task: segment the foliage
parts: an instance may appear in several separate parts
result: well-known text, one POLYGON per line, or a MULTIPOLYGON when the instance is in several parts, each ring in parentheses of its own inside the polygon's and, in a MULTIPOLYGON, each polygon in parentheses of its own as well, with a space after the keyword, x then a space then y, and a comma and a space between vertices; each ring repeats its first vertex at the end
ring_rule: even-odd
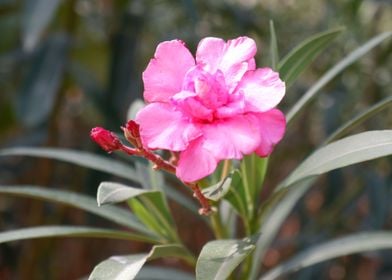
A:
MULTIPOLYGON (((341 81, 355 79, 361 85, 371 77, 359 78, 358 61, 379 64, 378 73, 382 77, 384 53, 392 32, 381 32, 373 37, 359 38, 360 46, 353 48, 354 42, 345 49, 345 56, 330 49, 341 36, 352 36, 353 26, 347 25, 344 32, 341 27, 325 30, 302 40, 291 38, 292 52, 282 41, 286 34, 277 9, 275 22, 257 21, 256 8, 239 8, 240 4, 224 4, 190 1, 172 6, 168 3, 154 5, 152 1, 108 1, 97 6, 90 1, 51 1, 39 0, 22 4, 0 3, 0 11, 5 14, 0 26, 15 25, 14 10, 21 10, 26 15, 22 23, 20 48, 10 51, 17 40, 7 33, 1 61, 10 65, 0 77, 0 83, 6 84, 7 76, 15 78, 14 84, 7 83, 5 96, 0 97, 4 132, 8 140, 14 132, 11 123, 19 122, 24 126, 20 144, 0 150, 1 160, 22 156, 54 159, 104 173, 90 173, 90 180, 81 183, 90 186, 90 190, 64 190, 37 186, 25 181, 18 184, 1 183, 0 194, 8 197, 21 196, 69 206, 118 225, 116 230, 105 224, 99 226, 61 225, 62 220, 52 219, 60 225, 30 227, 0 232, 0 243, 33 238, 77 237, 118 239, 153 245, 136 251, 127 247, 130 252, 101 252, 100 258, 106 258, 93 269, 89 278, 136 279, 145 275, 165 275, 174 271, 164 265, 152 266, 150 261, 175 257, 183 262, 178 267, 187 269, 199 279, 276 279, 287 273, 307 268, 310 274, 324 268, 313 265, 344 255, 391 248, 391 231, 380 230, 388 210, 381 209, 382 193, 390 193, 390 178, 381 174, 390 172, 390 164, 379 158, 392 155, 392 130, 387 130, 391 100, 382 89, 378 96, 369 96, 371 101, 381 100, 376 104, 360 110, 358 115, 339 126, 340 118, 326 117, 327 127, 319 136, 313 136, 305 148, 296 145, 303 136, 292 131, 308 130, 317 135, 312 120, 335 112, 331 106, 325 105, 330 97, 347 107, 340 107, 347 117, 346 108, 358 109, 355 103, 360 86, 349 82, 330 85, 340 74, 345 75, 341 81), (196 205, 185 188, 167 174, 152 170, 150 164, 135 158, 121 159, 119 154, 108 158, 95 152, 86 152, 86 137, 82 136, 78 149, 32 147, 35 134, 49 146, 61 144, 55 133, 67 129, 66 123, 55 129, 56 119, 72 118, 85 121, 84 127, 93 126, 92 119, 114 128, 137 101, 131 103, 140 92, 139 75, 146 62, 136 57, 150 57, 156 41, 174 37, 189 41, 191 48, 202 36, 196 23, 208 20, 217 10, 219 20, 226 21, 225 13, 237 19, 235 32, 255 33, 256 40, 265 41, 270 38, 270 63, 290 86, 285 106, 288 125, 287 143, 280 145, 269 160, 250 155, 240 162, 232 162, 230 171, 222 164, 216 173, 203 181, 203 192, 217 211, 208 219, 198 214, 196 205), (357 203, 361 195, 349 193, 365 184, 354 177, 339 181, 328 172, 374 159, 381 166, 378 171, 371 171, 361 197, 369 197, 372 208, 371 218, 382 221, 370 231, 358 233, 359 229, 331 225, 337 213, 346 212, 357 203), (326 210, 320 221, 302 221, 301 234, 289 237, 300 240, 279 239, 281 229, 295 211, 299 201, 314 191, 321 192, 323 183, 331 191, 339 191, 341 200, 325 203, 326 210), (216 240, 205 240, 194 248, 184 234, 177 211, 187 219, 199 222, 205 232, 213 232, 216 240), (266 273, 268 253, 280 247, 276 239, 295 247, 289 259, 266 273), (177 19, 176 23, 190 22, 178 31, 166 17, 153 20, 154 16, 169 8, 173 9, 172 17, 177 19), (86 101, 85 118, 72 114, 74 98, 86 101), (318 96, 324 91, 345 93, 345 96, 332 97, 318 96), (101 28, 109 18, 121 18, 109 29, 101 28), (383 116, 382 121, 368 126, 369 119, 377 114, 383 116), (108 54, 103 46, 104 38, 110 38, 112 52, 108 54), (17 90, 16 109, 2 110, 12 108, 11 93, 17 90), (107 9, 109 4, 111 13, 99 17, 93 14, 107 9), (97 186, 97 202, 89 195, 97 186), (307 106, 317 98, 321 101, 308 110, 307 106), (109 57, 111 63, 108 71, 103 61, 109 57), (24 62, 28 67, 19 69, 18 62, 24 62), (368 58, 376 50, 379 57, 368 58), (301 162, 297 161, 305 154, 309 155, 301 162), (113 204, 124 203, 129 209, 113 204), (310 153, 309 145, 317 147, 310 153), (78 39, 87 38, 81 45, 78 39), (319 62, 325 67, 316 69, 319 62), (187 20, 181 17, 185 10, 187 20), (280 59, 280 53, 288 53, 280 59), (15 75, 20 69, 22 76, 15 75), (104 78, 106 71, 111 73, 104 78)), ((352 3, 346 21, 359 18, 359 7, 352 3)), ((228 35, 224 24, 216 26, 207 27, 223 35, 228 35)), ((57 181, 58 186, 73 185, 69 175, 65 181, 57 181)), ((183 279, 194 279, 189 273, 179 272, 183 279)), ((350 167, 342 170, 343 174, 358 172, 350 167)), ((47 180, 37 185, 49 185, 47 180)), ((71 136, 80 137, 67 130, 71 136)), ((98 223, 92 218, 88 223, 98 223)))

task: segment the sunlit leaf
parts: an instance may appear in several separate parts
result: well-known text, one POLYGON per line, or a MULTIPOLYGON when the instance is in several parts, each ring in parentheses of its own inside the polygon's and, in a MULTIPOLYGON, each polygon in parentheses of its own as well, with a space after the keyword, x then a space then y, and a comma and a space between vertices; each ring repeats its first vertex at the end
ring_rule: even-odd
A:
POLYGON ((105 279, 118 280, 130 280, 134 279, 144 265, 146 261, 169 256, 174 257, 185 258, 189 258, 189 254, 187 250, 182 246, 177 244, 172 244, 168 245, 158 245, 153 247, 150 253, 120 256, 114 256, 102 262, 97 265, 89 276, 89 280, 105 279))
POLYGON ((293 83, 296 79, 303 71, 314 59, 317 55, 327 47, 345 28, 340 27, 331 30, 319 33, 307 39, 301 43, 288 54, 279 62, 278 67, 280 77, 286 84, 288 86, 293 83))
POLYGON ((256 278, 259 268, 259 264, 266 251, 286 218, 299 200, 311 186, 317 175, 338 168, 352 164, 392 154, 392 130, 386 130, 384 131, 370 131, 351 136, 332 143, 317 150, 296 169, 289 176, 285 181, 281 183, 280 188, 274 194, 283 193, 283 197, 276 201, 276 205, 269 208, 264 216, 259 231, 263 233, 257 243, 252 265, 251 280, 256 278))
POLYGON ((321 88, 322 88, 329 82, 345 69, 353 63, 364 56, 368 52, 375 47, 381 43, 386 39, 392 35, 392 32, 384 32, 374 37, 366 43, 352 52, 344 58, 338 63, 325 73, 312 87, 308 89, 305 93, 294 105, 286 115, 287 124, 289 124, 298 114, 319 92, 321 88))
POLYGON ((103 182, 98 186, 97 197, 97 201, 99 206, 109 204, 117 203, 126 201, 131 198, 147 193, 155 192, 157 191, 151 191, 143 189, 130 187, 122 184, 110 182, 103 182))
POLYGON ((219 182, 202 190, 203 195, 207 198, 214 201, 218 201, 224 197, 229 191, 231 186, 234 173, 235 172, 231 172, 229 175, 219 182))
POLYGON ((149 265, 145 265, 147 266, 143 266, 143 267, 137 275, 135 279, 136 280, 193 280, 196 278, 191 274, 177 269, 166 267, 155 266, 149 265))
POLYGON ((101 205, 108 203, 115 203, 127 201, 134 213, 146 226, 154 231, 161 236, 172 241, 177 240, 176 232, 176 228, 170 212, 167 205, 162 192, 158 191, 141 189, 131 187, 121 184, 110 182, 103 182, 99 185, 97 196, 98 204, 101 205))
POLYGON ((22 240, 31 239, 43 238, 62 237, 76 237, 101 238, 120 239, 154 243, 155 241, 149 238, 145 235, 141 235, 123 231, 111 230, 106 229, 102 228, 86 227, 78 226, 40 226, 36 227, 33 227, 7 231, 0 233, 0 243, 22 240))
POLYGON ((380 231, 382 232, 371 232, 355 234, 340 238, 310 247, 304 251, 297 254, 289 260, 279 265, 269 272, 259 279, 261 280, 271 280, 280 278, 285 274, 291 272, 334 258, 351 254, 382 249, 392 249, 392 232, 380 231))
POLYGON ((253 251, 255 247, 254 245, 258 236, 247 238, 240 240, 217 240, 207 243, 203 248, 199 256, 196 267, 196 279, 205 280, 222 280, 227 279, 235 268, 253 251))
POLYGON ((279 188, 287 187, 294 183, 309 177, 322 174, 338 168, 392 154, 392 130, 382 130, 380 131, 369 131, 350 136, 327 145, 317 150, 303 162, 281 183, 279 188))

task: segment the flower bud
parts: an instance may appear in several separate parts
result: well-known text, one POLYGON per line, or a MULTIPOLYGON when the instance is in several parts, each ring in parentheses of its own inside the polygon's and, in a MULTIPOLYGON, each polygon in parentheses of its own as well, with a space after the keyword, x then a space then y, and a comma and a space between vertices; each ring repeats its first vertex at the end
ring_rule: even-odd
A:
POLYGON ((99 127, 96 127, 91 130, 90 135, 90 136, 94 142, 95 141, 101 148, 110 153, 111 152, 120 149, 122 145, 120 141, 117 136, 113 133, 103 128, 99 127))
POLYGON ((125 127, 122 127, 123 131, 124 131, 124 135, 127 140, 137 148, 141 148, 143 147, 141 143, 139 128, 139 124, 132 120, 131 120, 127 122, 125 127))

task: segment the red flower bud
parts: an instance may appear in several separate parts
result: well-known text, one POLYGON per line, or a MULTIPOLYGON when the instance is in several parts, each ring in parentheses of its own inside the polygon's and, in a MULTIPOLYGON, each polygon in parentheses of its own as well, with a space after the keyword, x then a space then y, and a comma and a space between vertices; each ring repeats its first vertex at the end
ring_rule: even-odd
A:
POLYGON ((90 135, 90 136, 94 142, 95 141, 101 148, 110 153, 111 152, 120 149, 122 146, 121 142, 115 134, 103 128, 99 127, 96 127, 91 130, 90 135))
POLYGON ((125 127, 122 127, 122 130, 123 128, 125 138, 137 148, 142 148, 139 129, 140 129, 139 125, 136 122, 132 120, 131 120, 127 122, 125 127))

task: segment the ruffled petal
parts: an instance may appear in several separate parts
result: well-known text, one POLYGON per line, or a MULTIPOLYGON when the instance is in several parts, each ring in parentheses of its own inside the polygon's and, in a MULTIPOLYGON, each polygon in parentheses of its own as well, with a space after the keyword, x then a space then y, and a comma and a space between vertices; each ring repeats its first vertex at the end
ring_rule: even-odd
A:
POLYGON ((226 44, 226 42, 219 38, 210 37, 206 37, 200 41, 197 48, 196 57, 196 63, 202 65, 204 70, 212 74, 215 73, 218 68, 223 55, 226 44))
POLYGON ((136 121, 140 126, 140 135, 144 146, 150 149, 165 149, 173 151, 182 151, 188 146, 190 142, 201 135, 201 131, 192 123, 186 120, 181 112, 174 110, 171 105, 164 103, 152 103, 140 110, 136 117, 136 121))
POLYGON ((226 44, 224 52, 219 68, 224 72, 228 70, 233 66, 240 63, 247 62, 252 59, 255 55, 257 51, 257 47, 255 41, 248 37, 239 37, 232 40, 228 40, 226 44))
POLYGON ((286 122, 284 114, 280 111, 276 109, 271 110, 263 113, 255 114, 258 119, 260 130, 260 143, 255 152, 260 156, 265 157, 272 153, 274 147, 283 137, 285 132, 286 122))
POLYGON ((232 40, 228 40, 226 44, 222 39, 209 37, 202 40, 197 47, 196 60, 197 64, 203 65, 203 69, 213 74, 219 69, 223 72, 229 92, 231 93, 237 85, 246 71, 255 69, 255 64, 254 57, 257 51, 256 45, 253 39, 246 37, 240 37, 232 40))
POLYGON ((260 130, 256 116, 250 115, 238 115, 233 118, 219 121, 211 124, 206 124, 201 128, 203 132, 203 138, 205 139, 204 146, 207 149, 219 160, 226 159, 241 159, 244 154, 250 154, 258 147, 260 140, 260 130))
POLYGON ((182 41, 177 40, 173 40, 160 43, 157 48, 153 59, 151 59, 146 69, 143 73, 144 91, 144 99, 148 102, 166 102, 175 94, 181 91, 182 83, 186 73, 189 69, 195 65, 195 62, 193 57, 182 41))
POLYGON ((185 182, 194 182, 199 180, 213 173, 217 166, 218 162, 211 152, 203 147, 203 138, 201 137, 190 143, 186 150, 182 151, 180 155, 179 161, 176 170, 176 176, 185 182))
POLYGON ((246 72, 239 84, 236 90, 236 93, 243 94, 245 98, 246 106, 245 110, 255 112, 265 112, 275 107, 281 101, 285 94, 285 84, 279 77, 278 73, 269 68, 259 68, 254 71, 250 71, 246 72))

